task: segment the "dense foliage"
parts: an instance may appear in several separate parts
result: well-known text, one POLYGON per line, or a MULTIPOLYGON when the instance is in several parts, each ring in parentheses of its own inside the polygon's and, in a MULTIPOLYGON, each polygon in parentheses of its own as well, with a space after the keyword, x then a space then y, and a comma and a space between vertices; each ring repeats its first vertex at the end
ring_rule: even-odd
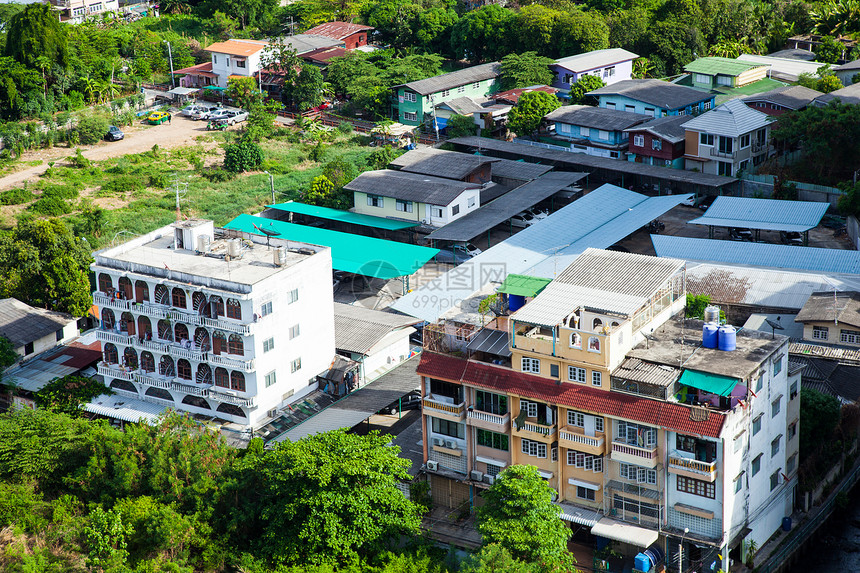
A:
POLYGON ((558 99, 553 95, 543 91, 531 91, 523 94, 519 99, 516 106, 508 113, 508 128, 520 136, 528 137, 536 132, 544 116, 560 106, 558 99))

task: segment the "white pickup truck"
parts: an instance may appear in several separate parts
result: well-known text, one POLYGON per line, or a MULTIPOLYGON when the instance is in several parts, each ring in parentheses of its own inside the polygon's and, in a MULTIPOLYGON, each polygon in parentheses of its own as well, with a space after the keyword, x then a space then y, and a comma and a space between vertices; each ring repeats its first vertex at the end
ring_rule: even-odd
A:
POLYGON ((242 110, 219 110, 209 114, 208 118, 211 122, 219 125, 224 124, 233 125, 247 120, 249 116, 249 112, 242 110))

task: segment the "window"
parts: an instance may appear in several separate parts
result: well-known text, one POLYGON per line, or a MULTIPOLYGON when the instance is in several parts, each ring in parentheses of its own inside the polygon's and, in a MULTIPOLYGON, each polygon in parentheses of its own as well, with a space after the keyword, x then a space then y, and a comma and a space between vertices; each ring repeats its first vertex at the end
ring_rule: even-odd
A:
POLYGON ((778 487, 779 483, 780 471, 779 469, 773 473, 770 477, 770 491, 774 490, 778 487))
POLYGON ((266 316, 270 315, 272 312, 273 306, 271 301, 264 303, 261 307, 261 316, 265 317, 266 316))
POLYGON ((246 62, 243 60, 237 60, 235 61, 237 69, 238 68, 245 68, 246 66, 246 62))
POLYGON ((216 386, 226 388, 230 388, 230 383, 229 374, 226 369, 220 367, 215 369, 214 378, 216 386))
POLYGON ((292 326, 289 329, 289 339, 291 340, 299 336, 300 334, 300 326, 301 325, 297 324, 292 326))
POLYGON ((177 367, 178 377, 182 379, 188 380, 192 380, 192 375, 191 366, 189 361, 184 359, 180 359, 177 363, 177 367))
POLYGON ((798 381, 795 380, 790 386, 790 398, 788 399, 792 400, 797 397, 798 393, 798 381))
POLYGON ((537 417, 537 413, 538 405, 536 402, 532 402, 525 400, 520 400, 520 406, 521 410, 525 410, 527 413, 527 417, 532 418, 537 417))
POLYGON ((777 357, 776 357, 773 362, 773 376, 776 376, 781 372, 782 368, 782 360, 783 356, 781 355, 777 357))
POLYGON ((432 429, 433 433, 461 439, 465 438, 465 425, 455 422, 438 418, 431 418, 432 422, 432 429))
POLYGON ((479 81, 475 81, 477 82, 474 82, 472 87, 475 89, 479 89, 481 85, 481 82, 479 81))
POLYGON ((404 120, 409 121, 417 121, 417 113, 413 112, 404 112, 403 117, 404 115, 404 120))
POLYGON ((217 65, 218 60, 217 55, 213 54, 212 59, 213 57, 213 64, 217 65))
POLYGON ((509 451, 509 435, 493 432, 488 430, 478 429, 477 432, 477 444, 483 446, 503 451, 509 451))
POLYGON ((732 169, 733 167, 732 163, 726 162, 717 161, 717 171, 719 175, 726 176, 732 176, 732 169))
POLYGON ((492 476, 496 476, 501 472, 503 468, 500 466, 487 463, 489 464, 486 464, 487 469, 486 474, 492 476))
POLYGON ((471 208, 475 206, 476 202, 476 198, 474 197, 471 197, 467 198, 467 208, 471 208))
POLYGON ((540 373, 540 361, 539 359, 523 357, 522 360, 522 366, 521 370, 525 372, 540 373))
POLYGON ((752 476, 754 476, 758 474, 761 468, 761 462, 762 454, 760 454, 754 458, 752 462, 752 476))
POLYGON ((583 137, 588 137, 590 134, 590 129, 586 127, 580 127, 580 135, 583 137))
POLYGON ((629 422, 619 421, 615 441, 639 447, 651 448, 656 447, 657 433, 655 429, 629 422))
POLYGON ((452 216, 455 216, 459 214, 460 210, 460 206, 458 205, 454 205, 452 208, 452 216))
POLYGON ((743 478, 744 472, 741 472, 734 480, 734 493, 739 493, 741 490, 743 486, 743 478))
POLYGON ((790 424, 788 428, 788 433, 787 440, 789 441, 793 439, 797 433, 797 421, 795 421, 790 424))
POLYGON ((288 292, 288 303, 291 304, 297 302, 299 299, 299 293, 298 289, 292 289, 292 290, 288 292))
POLYGON ((462 86, 458 86, 457 91, 459 93, 464 93, 466 88, 466 86, 464 85, 462 86))
POLYGON ((298 359, 294 359, 291 363, 291 373, 295 373, 301 369, 301 358, 296 358, 298 359))
POLYGON ((771 457, 775 457, 778 454, 780 449, 781 435, 778 435, 771 443, 771 457))
POLYGON ((655 108, 651 108, 647 107, 643 109, 646 115, 650 115, 654 117, 659 117, 659 116, 655 108))
POLYGON ((603 417, 598 416, 596 417, 595 418, 595 431, 598 432, 604 432, 604 421, 603 417))
POLYGON ((232 319, 241 320, 242 316, 241 307, 239 301, 232 299, 227 299, 226 304, 226 317, 232 319))
POLYGON ((700 145, 709 146, 713 146, 714 140, 713 142, 714 137, 712 134, 700 133, 700 145))
POLYGON ((602 385, 602 376, 601 372, 593 371, 592 372, 592 385, 594 386, 598 386, 598 387, 602 385))
POLYGON ((609 140, 609 132, 605 130, 598 130, 598 138, 604 140, 609 140))
POLYGON ((551 448, 551 461, 556 462, 558 461, 558 447, 555 447, 551 448))
POLYGON ((738 172, 744 171, 748 170, 749 166, 749 160, 744 160, 739 163, 738 168, 738 172))
POLYGON ((86 8, 84 7, 79 7, 81 8, 77 8, 73 9, 72 14, 74 16, 80 16, 85 14, 86 12, 86 8))
POLYGON ((787 461, 786 473, 790 474, 795 470, 797 458, 797 454, 793 454, 787 461))
POLYGON ((761 430, 763 413, 759 415, 753 420, 752 429, 752 435, 755 436, 761 430))
POLYGON ((572 333, 570 336, 570 348, 581 348, 582 344, 581 336, 577 333, 572 333))
POLYGON ((595 337, 589 337, 588 346, 588 351, 600 353, 600 342, 599 338, 595 337))
POLYGON ((186 308, 186 296, 185 291, 177 287, 172 289, 172 306, 179 308, 186 308))
POLYGON ((595 492, 593 489, 577 486, 577 498, 591 501, 595 501, 595 492))
POLYGON ((719 153, 726 154, 732 154, 733 152, 734 141, 731 137, 719 136, 718 145, 718 149, 719 153))
POLYGON ((274 347, 274 338, 272 337, 263 341, 263 352, 265 353, 271 351, 274 347))
POLYGON ((567 450, 567 465, 599 473, 603 471, 603 456, 594 456, 572 450, 567 450))
POLYGON ((760 392, 763 388, 764 382, 764 374, 761 374, 758 379, 756 383, 756 392, 760 392))
POLYGON ((640 147, 644 146, 644 135, 639 134, 635 134, 633 140, 634 146, 640 147))
POLYGON ((812 331, 812 338, 819 340, 827 340, 829 336, 829 327, 813 326, 812 331))
POLYGON ((662 150, 662 140, 661 140, 657 138, 653 138, 652 141, 652 150, 656 150, 658 151, 662 150))
POLYGON ((230 68, 230 58, 228 57, 225 58, 225 63, 226 67, 230 68))
POLYGON ((604 69, 604 77, 611 77, 615 75, 615 66, 611 66, 604 69))
POLYGON ((576 427, 585 428, 585 415, 584 413, 568 410, 568 425, 576 427))
POLYGON ((244 392, 246 391, 245 381, 243 373, 235 371, 231 373, 231 389, 234 390, 244 392))
POLYGON ((635 106, 633 105, 631 105, 627 104, 629 105, 625 105, 625 110, 626 112, 635 113, 635 106))
POLYGON ((853 344, 860 344, 860 331, 846 330, 840 330, 840 341, 853 344))
POLYGON ((781 407, 781 397, 776 398, 772 403, 772 418, 779 414, 781 407))
POLYGON ((492 393, 478 390, 476 394, 476 408, 481 411, 490 413, 502 416, 508 413, 507 396, 492 393))
POLYGON ((740 434, 734 438, 733 447, 733 452, 735 453, 739 452, 743 445, 743 432, 740 433, 742 434, 740 434))
POLYGON ((367 194, 367 205, 372 207, 383 208, 384 206, 384 200, 382 196, 367 194))
POLYGON ((55 334, 56 340, 58 342, 62 341, 64 337, 64 333, 63 329, 58 329, 55 334))
POLYGON ((715 497, 715 485, 716 484, 681 476, 677 476, 677 490, 680 492, 688 493, 699 496, 714 499, 715 497))
POLYGON ((586 369, 577 367, 569 366, 568 369, 568 376, 570 381, 582 383, 586 383, 586 369))
POLYGON ((265 375, 265 387, 269 387, 275 384, 276 382, 276 373, 277 372, 273 371, 265 375))
POLYGON ((708 84, 712 84, 711 76, 705 74, 697 73, 693 73, 693 79, 694 83, 708 84))
POLYGON ((404 93, 404 101, 408 102, 415 103, 417 102, 417 98, 416 93, 407 91, 405 92, 404 93))
POLYGON ((719 73, 716 77, 716 81, 717 85, 726 86, 732 86, 733 80, 731 76, 719 75, 719 73))
POLYGON ((432 207, 431 209, 431 213, 432 217, 439 218, 443 217, 443 209, 440 207, 432 207))
POLYGON ((740 137, 740 148, 742 149, 746 148, 750 146, 751 138, 750 134, 745 134, 740 137))
POLYGON ((559 366, 556 364, 550 364, 550 376, 556 378, 560 377, 559 376, 559 366))
POLYGON ((412 201, 408 201, 397 199, 396 202, 396 210, 400 212, 404 212, 411 213, 413 212, 413 205, 412 201))
POLYGON ((523 454, 540 458, 547 458, 547 445, 542 443, 525 439, 521 439, 521 450, 523 454))
POLYGON ((712 109, 711 108, 711 102, 709 101, 705 101, 703 107, 705 111, 712 109))
POLYGON ((640 483, 655 485, 657 482, 657 474, 656 470, 644 468, 630 464, 621 463, 619 466, 619 474, 622 478, 640 483))
POLYGON ((616 104, 613 102, 609 102, 606 104, 606 108, 609 109, 615 110, 616 108, 616 104))
POLYGON ((32 342, 28 342, 27 344, 26 342, 24 349, 25 355, 29 355, 34 353, 34 343, 32 342))
POLYGON ((102 11, 102 4, 100 3, 95 3, 97 4, 92 4, 90 7, 90 12, 98 12, 102 11))

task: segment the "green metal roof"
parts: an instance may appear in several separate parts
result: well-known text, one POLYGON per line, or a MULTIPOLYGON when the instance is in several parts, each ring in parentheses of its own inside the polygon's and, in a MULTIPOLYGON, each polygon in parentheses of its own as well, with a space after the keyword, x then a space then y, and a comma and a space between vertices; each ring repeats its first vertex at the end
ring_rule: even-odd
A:
POLYGON ((288 223, 251 215, 244 214, 235 218, 223 227, 255 234, 264 235, 259 229, 272 230, 280 233, 276 238, 330 247, 332 254, 333 269, 387 280, 392 278, 411 275, 438 253, 437 249, 322 229, 303 225, 288 223))
POLYGON ((540 293, 551 281, 550 279, 541 278, 517 274, 509 274, 501 286, 497 290, 497 292, 528 297, 533 297, 540 293))
POLYGON ((329 208, 310 205, 291 201, 291 202, 269 205, 267 207, 284 211, 364 226, 389 230, 400 230, 417 226, 419 222, 399 221, 386 218, 329 208))
POLYGON ((710 75, 715 75, 719 74, 731 76, 737 76, 750 69, 761 67, 765 67, 765 64, 751 62, 747 62, 729 58, 719 57, 704 57, 696 60, 686 65, 683 69, 688 72, 710 75))
POLYGON ((690 386, 704 391, 722 396, 728 396, 740 381, 739 379, 708 373, 691 370, 684 370, 679 381, 680 384, 690 386))

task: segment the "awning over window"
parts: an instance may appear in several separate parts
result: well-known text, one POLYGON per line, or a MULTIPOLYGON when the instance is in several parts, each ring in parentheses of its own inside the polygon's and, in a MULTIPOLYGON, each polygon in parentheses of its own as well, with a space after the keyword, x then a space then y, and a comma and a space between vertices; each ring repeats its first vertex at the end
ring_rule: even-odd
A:
POLYGON ((555 504, 560 507, 562 512, 559 517, 563 520, 579 524, 588 527, 593 527, 602 517, 601 513, 585 508, 580 507, 572 504, 562 502, 555 504))
POLYGON ((658 538, 657 531, 652 530, 624 523, 605 517, 604 517, 593 526, 591 531, 593 535, 627 543, 642 548, 646 548, 657 542, 658 538))
POLYGON ((708 373, 691 370, 685 370, 682 374, 679 380, 680 384, 689 386, 703 391, 722 396, 729 396, 740 381, 739 379, 708 373))

